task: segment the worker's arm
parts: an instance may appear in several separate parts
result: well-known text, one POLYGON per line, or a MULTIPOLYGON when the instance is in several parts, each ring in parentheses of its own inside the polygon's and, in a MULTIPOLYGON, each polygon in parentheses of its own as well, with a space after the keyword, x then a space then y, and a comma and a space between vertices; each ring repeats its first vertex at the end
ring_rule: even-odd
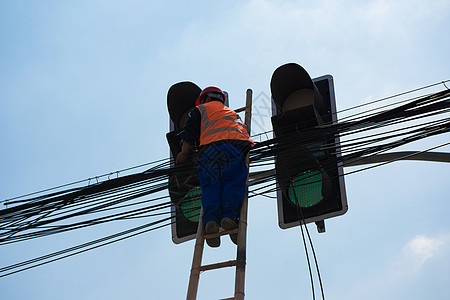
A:
POLYGON ((189 143, 183 140, 182 143, 182 150, 177 156, 176 160, 176 164, 181 164, 185 163, 188 159, 189 154, 193 151, 193 146, 189 143))
POLYGON ((197 140, 198 141, 200 136, 201 118, 201 114, 198 108, 194 108, 188 115, 188 119, 183 129, 180 133, 177 134, 180 139, 184 141, 186 141, 193 145, 195 145, 197 140))
POLYGON ((200 131, 201 115, 199 110, 196 108, 189 113, 189 117, 184 128, 178 135, 181 140, 182 151, 178 155, 176 159, 176 164, 182 164, 186 162, 190 153, 194 150, 194 145, 198 143, 198 140, 200 135, 200 131))

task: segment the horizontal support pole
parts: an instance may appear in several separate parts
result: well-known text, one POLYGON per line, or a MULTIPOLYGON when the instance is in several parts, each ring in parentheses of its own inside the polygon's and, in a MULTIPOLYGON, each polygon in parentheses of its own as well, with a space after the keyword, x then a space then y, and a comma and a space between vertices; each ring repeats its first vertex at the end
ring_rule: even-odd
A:
MULTIPOLYGON (((402 152, 396 152, 380 154, 366 157, 361 157, 355 161, 349 162, 344 162, 343 165, 344 167, 348 167, 367 164, 379 163, 392 161, 407 160, 416 160, 434 162, 441 162, 450 163, 450 153, 440 152, 429 152, 407 151, 402 152)), ((259 179, 271 176, 275 176, 277 174, 273 168, 272 170, 268 170, 256 172, 249 173, 249 179, 259 179)))
POLYGON ((385 162, 401 160, 417 160, 435 162, 443 162, 450 163, 450 153, 440 152, 431 152, 409 151, 404 151, 402 152, 396 152, 380 154, 366 157, 361 157, 355 161, 349 162, 344 162, 344 167, 354 166, 368 164, 385 162))

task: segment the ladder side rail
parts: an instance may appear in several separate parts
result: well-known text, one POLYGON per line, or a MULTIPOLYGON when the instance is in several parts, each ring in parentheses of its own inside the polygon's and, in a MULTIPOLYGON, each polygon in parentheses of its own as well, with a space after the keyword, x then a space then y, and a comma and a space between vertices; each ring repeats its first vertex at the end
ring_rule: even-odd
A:
MULTIPOLYGON (((246 187, 247 191, 246 192, 241 209, 238 230, 237 251, 236 266, 235 289, 235 295, 234 299, 239 300, 243 300, 245 296, 245 278, 246 256, 247 227, 248 201, 248 178, 247 176, 246 187)), ((251 125, 252 103, 252 90, 248 88, 246 95, 245 123, 250 136, 251 125)), ((249 156, 247 153, 246 160, 247 166, 249 166, 249 156)))
POLYGON ((201 263, 202 263, 202 258, 204 247, 204 232, 203 225, 202 221, 203 209, 201 209, 198 225, 193 257, 191 271, 190 275, 187 295, 186 300, 196 300, 197 296, 199 280, 201 263))

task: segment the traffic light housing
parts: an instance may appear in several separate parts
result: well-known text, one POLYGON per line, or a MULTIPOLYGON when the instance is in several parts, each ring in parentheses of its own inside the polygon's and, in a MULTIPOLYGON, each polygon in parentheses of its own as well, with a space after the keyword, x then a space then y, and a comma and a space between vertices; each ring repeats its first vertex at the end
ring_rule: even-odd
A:
POLYGON ((180 82, 171 86, 167 95, 167 103, 170 119, 170 131, 166 136, 170 148, 172 173, 170 171, 168 184, 169 194, 172 202, 171 209, 172 223, 171 221, 172 241, 177 244, 195 238, 197 230, 199 217, 201 208, 201 191, 197 168, 193 154, 185 165, 179 166, 175 169, 175 159, 181 151, 180 139, 177 135, 184 127, 188 118, 189 112, 195 107, 195 103, 201 92, 201 88, 191 82, 180 82))
POLYGON ((332 75, 327 75, 312 80, 309 75, 299 64, 290 63, 279 67, 274 71, 271 81, 272 105, 272 123, 276 140, 276 156, 275 161, 277 184, 277 195, 279 226, 284 229, 304 223, 316 222, 319 232, 324 232, 324 219, 344 214, 347 210, 347 205, 342 165, 339 161, 339 138, 338 134, 329 130, 329 124, 337 123, 336 107, 332 75))

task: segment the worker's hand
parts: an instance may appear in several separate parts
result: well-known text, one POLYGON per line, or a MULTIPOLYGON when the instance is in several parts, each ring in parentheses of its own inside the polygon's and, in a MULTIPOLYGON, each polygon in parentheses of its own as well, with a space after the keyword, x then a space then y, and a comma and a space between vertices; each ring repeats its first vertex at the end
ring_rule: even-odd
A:
POLYGON ((188 160, 189 153, 185 151, 181 151, 177 156, 176 160, 176 164, 178 165, 183 164, 188 160))
POLYGON ((187 162, 190 152, 192 152, 193 148, 193 146, 187 142, 186 141, 182 141, 182 148, 181 152, 177 155, 176 162, 177 165, 187 162))

